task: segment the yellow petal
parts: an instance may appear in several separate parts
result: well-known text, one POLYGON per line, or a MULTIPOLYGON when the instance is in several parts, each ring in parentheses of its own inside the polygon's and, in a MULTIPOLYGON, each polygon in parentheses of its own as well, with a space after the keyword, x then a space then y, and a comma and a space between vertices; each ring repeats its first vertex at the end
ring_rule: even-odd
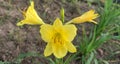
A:
POLYGON ((64 25, 64 32, 62 34, 66 41, 71 41, 75 38, 77 29, 75 26, 76 25, 70 24, 66 25, 64 25))
POLYGON ((35 25, 39 25, 44 24, 44 23, 40 17, 38 15, 34 8, 34 2, 32 1, 30 6, 29 6, 27 10, 24 14, 25 18, 25 19, 21 21, 23 22, 18 22, 17 26, 20 26, 26 24, 35 25))
MULTIPOLYGON (((91 20, 93 20, 97 18, 98 16, 97 12, 96 15, 94 10, 91 10, 78 17, 74 18, 67 23, 67 24, 74 23, 78 23, 91 22, 91 20)), ((96 24, 98 23, 96 22, 92 22, 96 24)))
POLYGON ((58 18, 54 21, 53 26, 55 31, 58 32, 63 33, 63 26, 62 21, 58 18))
POLYGON ((53 46, 53 53, 55 56, 55 57, 59 58, 63 58, 67 53, 67 51, 65 47, 59 43, 55 42, 57 43, 53 43, 52 48, 53 46))
POLYGON ((69 52, 73 53, 76 52, 76 49, 74 45, 70 42, 66 42, 65 45, 65 46, 69 52))
POLYGON ((42 24, 40 31, 42 39, 46 42, 50 42, 52 38, 54 35, 53 26, 48 24, 44 24, 43 26, 42 24))
POLYGON ((58 18, 54 21, 53 26, 55 27, 59 27, 63 26, 62 23, 62 21, 58 18))
POLYGON ((48 43, 44 51, 44 55, 46 56, 50 56, 52 53, 52 44, 50 43, 48 43))

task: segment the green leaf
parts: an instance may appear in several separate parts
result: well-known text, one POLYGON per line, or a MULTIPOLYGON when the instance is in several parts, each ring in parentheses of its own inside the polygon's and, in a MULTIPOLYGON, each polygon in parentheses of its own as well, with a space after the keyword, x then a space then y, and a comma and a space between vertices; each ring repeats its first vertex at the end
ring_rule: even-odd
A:
POLYGON ((0 64, 11 64, 11 63, 6 61, 4 62, 0 61, 0 64))
POLYGON ((50 61, 50 64, 55 64, 55 63, 51 58, 47 59, 50 61))
POLYGON ((113 0, 105 0, 105 10, 106 12, 110 10, 110 9, 113 4, 113 0))
POLYGON ((0 61, 0 64, 4 64, 4 62, 0 61))
POLYGON ((94 62, 96 64, 98 64, 98 61, 95 57, 94 62))
POLYGON ((90 55, 90 56, 87 60, 85 64, 91 64, 92 61, 94 57, 94 53, 92 51, 90 55))
POLYGON ((106 41, 112 38, 112 36, 111 36, 107 33, 105 34, 100 34, 102 35, 98 38, 96 39, 98 40, 96 40, 91 44, 90 45, 89 47, 88 45, 87 52, 90 52, 94 50, 95 49, 96 49, 106 41))
POLYGON ((26 52, 28 53, 24 53, 18 54, 20 55, 16 58, 15 63, 19 63, 26 57, 34 56, 38 56, 38 53, 34 52, 26 52))
POLYGON ((105 64, 109 64, 110 63, 105 60, 103 60, 101 61, 105 64))
POLYGON ((77 53, 69 55, 65 61, 64 64, 70 64, 71 61, 79 58, 80 57, 76 57, 79 53, 78 51, 77 53))
POLYGON ((120 40, 120 36, 114 36, 111 38, 118 40, 120 40))

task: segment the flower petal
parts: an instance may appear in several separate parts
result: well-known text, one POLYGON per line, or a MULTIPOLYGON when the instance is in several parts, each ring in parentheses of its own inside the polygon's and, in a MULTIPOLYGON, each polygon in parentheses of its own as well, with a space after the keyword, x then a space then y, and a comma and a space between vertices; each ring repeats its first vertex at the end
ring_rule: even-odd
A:
POLYGON ((39 25, 44 24, 44 23, 40 17, 38 15, 34 8, 34 2, 32 1, 30 6, 28 8, 26 12, 26 13, 23 14, 25 17, 24 21, 23 19, 22 22, 18 22, 17 26, 21 26, 25 24, 35 25, 38 24, 39 25))
POLYGON ((52 48, 53 46, 53 53, 55 56, 55 57, 59 58, 63 58, 67 53, 67 51, 65 47, 59 43, 55 42, 57 43, 53 43, 52 48))
POLYGON ((76 52, 76 49, 74 45, 70 42, 66 42, 65 45, 65 46, 69 52, 73 53, 76 52))
POLYGON ((54 35, 53 26, 48 24, 45 24, 41 26, 40 32, 42 39, 46 42, 50 42, 52 38, 54 35))
POLYGON ((53 26, 55 31, 58 32, 63 33, 63 26, 62 21, 58 18, 54 21, 53 26))
POLYGON ((70 24, 66 25, 64 25, 64 31, 66 31, 62 33, 63 37, 63 39, 64 37, 66 41, 70 41, 71 42, 74 38, 76 35, 77 28, 74 26, 76 25, 70 24))
POLYGON ((52 53, 52 44, 50 43, 48 43, 44 51, 44 55, 46 56, 50 56, 52 53))
POLYGON ((62 21, 58 18, 54 21, 53 26, 55 27, 59 27, 60 26, 61 28, 62 24, 62 21))

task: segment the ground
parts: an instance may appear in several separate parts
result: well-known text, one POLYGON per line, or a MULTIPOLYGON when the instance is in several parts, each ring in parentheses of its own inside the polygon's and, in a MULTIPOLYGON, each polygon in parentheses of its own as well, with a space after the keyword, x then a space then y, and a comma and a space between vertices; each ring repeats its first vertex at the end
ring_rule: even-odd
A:
MULTIPOLYGON (((41 39, 39 31, 39 26, 31 26, 25 25, 22 27, 20 27, 16 26, 16 23, 23 19, 22 15, 20 11, 21 10, 25 10, 29 5, 29 0, 0 0, 0 61, 4 61, 14 62, 17 57, 22 53, 34 52, 38 52, 39 54, 43 55, 43 51, 45 47, 46 43, 41 39)), ((47 1, 48 0, 34 0, 35 2, 35 9, 37 10, 38 14, 46 23, 50 23, 54 21, 56 17, 60 17, 60 14, 59 14, 61 7, 64 7, 65 9, 65 16, 66 20, 64 21, 67 21, 73 18, 82 14, 82 13, 87 11, 91 9, 95 9, 95 6, 89 7, 87 3, 83 2, 79 2, 75 3, 61 1, 53 0, 55 1, 51 0, 47 1)), ((108 60, 111 64, 119 64, 120 62, 120 41, 112 40, 111 40, 103 45, 105 47, 100 47, 98 50, 99 53, 98 58, 104 58, 108 60), (116 54, 109 54, 112 52, 116 52, 116 54), (110 57, 109 59, 107 58, 110 57), (110 55, 112 56, 109 56, 110 55)), ((21 64, 37 64, 35 63, 39 62, 46 64, 49 64, 47 60, 43 58, 39 57, 34 57, 34 56, 32 57, 27 57, 22 60, 21 64)), ((79 25, 77 27, 79 28, 78 31, 79 36, 81 33, 81 31, 79 25)), ((86 24, 87 27, 93 25, 91 24, 86 24)), ((75 64, 74 62, 71 64, 75 64)), ((76 44, 75 42, 74 44, 76 44)), ((89 31, 89 28, 88 29, 89 31)))

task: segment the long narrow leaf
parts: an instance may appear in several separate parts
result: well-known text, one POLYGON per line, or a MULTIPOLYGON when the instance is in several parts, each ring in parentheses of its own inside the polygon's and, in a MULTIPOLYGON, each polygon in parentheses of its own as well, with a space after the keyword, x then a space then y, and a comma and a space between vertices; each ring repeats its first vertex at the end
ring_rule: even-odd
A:
POLYGON ((92 61, 94 57, 94 53, 92 51, 90 55, 90 56, 86 62, 85 64, 91 64, 92 61))

